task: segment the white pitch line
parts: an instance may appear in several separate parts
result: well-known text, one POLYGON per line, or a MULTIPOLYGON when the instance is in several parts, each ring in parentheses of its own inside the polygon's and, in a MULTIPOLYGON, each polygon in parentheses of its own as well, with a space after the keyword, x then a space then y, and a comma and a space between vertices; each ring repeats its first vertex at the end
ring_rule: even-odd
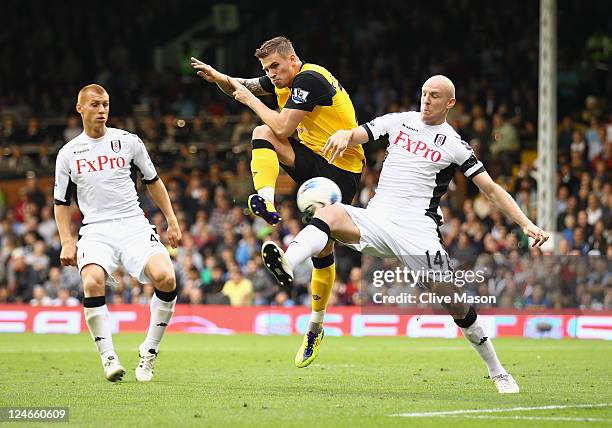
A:
POLYGON ((456 418, 475 419, 494 419, 517 420, 535 420, 558 421, 585 422, 612 422, 612 419, 595 418, 581 417, 555 417, 553 416, 549 417, 515 416, 498 416, 476 415, 457 415, 456 418))
POLYGON ((509 408, 487 409, 479 409, 459 410, 432 412, 404 413, 397 414, 391 416, 410 417, 430 417, 471 414, 484 413, 518 412, 519 411, 547 410, 573 408, 585 408, 608 407, 612 406, 612 403, 601 403, 597 404, 587 404, 565 405, 553 405, 533 407, 519 407, 509 408))

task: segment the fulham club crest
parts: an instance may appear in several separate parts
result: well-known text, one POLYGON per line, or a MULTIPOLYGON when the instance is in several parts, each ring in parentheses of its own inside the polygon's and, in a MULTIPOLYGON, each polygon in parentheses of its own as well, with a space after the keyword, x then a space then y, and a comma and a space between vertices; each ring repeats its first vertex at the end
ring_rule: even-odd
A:
POLYGON ((119 140, 112 140, 111 143, 111 147, 113 151, 113 152, 118 153, 121 151, 121 141, 119 140))
POLYGON ((442 134, 436 134, 434 141, 434 143, 437 147, 441 147, 445 142, 446 136, 442 134))

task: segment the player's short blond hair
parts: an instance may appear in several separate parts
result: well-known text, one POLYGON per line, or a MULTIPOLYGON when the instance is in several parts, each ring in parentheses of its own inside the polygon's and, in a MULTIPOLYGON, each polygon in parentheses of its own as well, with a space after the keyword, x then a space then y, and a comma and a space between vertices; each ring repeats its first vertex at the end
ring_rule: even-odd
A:
POLYGON ((86 101, 86 96, 90 93, 94 93, 98 95, 109 95, 105 88, 100 85, 96 84, 90 84, 83 87, 79 92, 77 98, 77 104, 82 104, 86 101))
POLYGON ((258 59, 262 59, 268 56, 273 53, 277 53, 285 57, 295 53, 292 43, 289 39, 283 36, 279 36, 264 42, 261 47, 255 50, 255 55, 258 59))

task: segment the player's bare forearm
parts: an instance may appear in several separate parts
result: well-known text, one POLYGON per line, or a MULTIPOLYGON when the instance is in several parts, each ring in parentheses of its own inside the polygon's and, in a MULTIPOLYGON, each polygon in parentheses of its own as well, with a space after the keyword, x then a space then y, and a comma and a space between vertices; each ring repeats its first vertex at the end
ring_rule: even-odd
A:
POLYGON ((267 125, 268 125, 274 134, 281 138, 286 138, 294 133, 297 124, 293 125, 288 119, 287 116, 283 116, 282 114, 267 107, 262 101, 257 98, 253 98, 247 105, 267 125))
POLYGON ((60 263, 64 266, 77 266, 77 250, 75 238, 72 235, 70 228, 70 206, 66 205, 54 205, 54 214, 60 237, 61 250, 60 253, 60 263))
POLYGON ((66 205, 54 205, 54 213, 55 219, 60 237, 60 241, 62 246, 68 242, 74 242, 74 238, 71 233, 70 228, 70 206, 66 205))
POLYGON ((493 181, 487 172, 483 171, 471 179, 479 188, 494 204, 501 211, 509 218, 521 227, 524 233, 528 236, 533 239, 532 247, 539 247, 549 239, 550 235, 531 222, 521 210, 514 200, 503 188, 493 181))
POLYGON ((349 147, 360 145, 368 142, 369 137, 362 125, 357 127, 350 130, 350 138, 348 142, 349 147))
POLYGON ((162 180, 160 178, 154 182, 147 185, 149 191, 156 206, 160 208, 165 217, 168 224, 167 235, 167 239, 169 243, 173 248, 177 248, 182 237, 182 233, 173 209, 171 203, 167 190, 162 180))
MULTIPOLYGON (((262 96, 270 94, 270 93, 263 89, 259 81, 259 78, 253 78, 247 79, 239 78, 235 78, 238 82, 246 87, 253 95, 258 96, 262 96)), ((234 91, 233 86, 229 82, 227 78, 222 81, 217 83, 217 85, 222 92, 231 97, 234 91)))
POLYGON ((522 228, 524 228, 532 224, 531 220, 525 215, 515 201, 502 187, 495 183, 491 191, 485 195, 495 204, 495 206, 499 209, 509 218, 522 228))
POLYGON ((166 188, 162 180, 160 178, 154 182, 146 186, 156 206, 161 210, 165 217, 168 223, 176 224, 177 220, 171 204, 171 202, 166 188))

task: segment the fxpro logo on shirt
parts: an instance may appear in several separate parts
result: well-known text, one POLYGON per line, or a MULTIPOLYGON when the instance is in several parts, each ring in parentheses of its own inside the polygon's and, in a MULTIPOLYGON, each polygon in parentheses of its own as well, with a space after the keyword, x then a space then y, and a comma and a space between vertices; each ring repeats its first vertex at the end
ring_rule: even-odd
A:
POLYGON ((126 167, 126 161, 122 156, 114 157, 110 157, 103 155, 99 155, 96 159, 90 160, 83 158, 76 160, 76 165, 77 175, 86 172, 97 172, 105 170, 116 169, 120 169, 126 167))

